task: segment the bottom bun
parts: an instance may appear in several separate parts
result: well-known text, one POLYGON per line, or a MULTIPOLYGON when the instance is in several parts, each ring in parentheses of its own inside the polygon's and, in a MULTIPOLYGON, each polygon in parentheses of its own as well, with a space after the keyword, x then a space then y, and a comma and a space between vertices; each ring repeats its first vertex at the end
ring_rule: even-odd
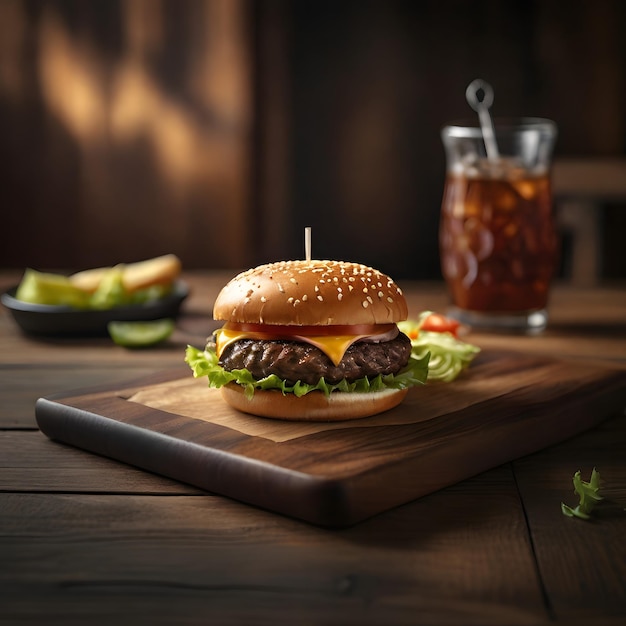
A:
POLYGON ((300 397, 290 394, 284 394, 278 390, 256 390, 252 398, 247 398, 243 387, 234 383, 230 383, 221 389, 223 399, 231 406, 243 412, 259 416, 285 420, 304 421, 336 421, 356 419, 374 415, 388 410, 400 404, 408 393, 408 389, 396 390, 392 389, 375 392, 360 393, 352 392, 335 392, 327 396, 322 391, 314 391, 300 397))

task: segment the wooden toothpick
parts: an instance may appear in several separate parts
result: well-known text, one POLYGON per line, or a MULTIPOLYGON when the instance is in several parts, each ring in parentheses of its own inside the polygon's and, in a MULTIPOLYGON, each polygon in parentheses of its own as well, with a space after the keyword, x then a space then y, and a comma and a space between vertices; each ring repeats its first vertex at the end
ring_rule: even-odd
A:
POLYGON ((305 257, 307 261, 311 261, 311 227, 305 227, 305 257))

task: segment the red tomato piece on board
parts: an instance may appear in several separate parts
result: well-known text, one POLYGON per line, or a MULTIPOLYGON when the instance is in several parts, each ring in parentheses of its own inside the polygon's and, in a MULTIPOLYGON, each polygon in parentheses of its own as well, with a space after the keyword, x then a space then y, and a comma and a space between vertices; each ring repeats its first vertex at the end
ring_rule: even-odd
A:
POLYGON ((448 332, 457 338, 458 334, 458 330, 461 325, 458 321, 436 313, 432 313, 421 324, 421 330, 432 332, 439 332, 441 333, 448 332))

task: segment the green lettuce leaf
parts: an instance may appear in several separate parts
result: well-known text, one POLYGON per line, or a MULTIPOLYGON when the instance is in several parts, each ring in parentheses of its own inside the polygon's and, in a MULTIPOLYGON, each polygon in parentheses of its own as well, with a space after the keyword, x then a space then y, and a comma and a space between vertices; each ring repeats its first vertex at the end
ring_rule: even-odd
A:
POLYGON ((91 296, 90 303, 90 307, 94 309, 108 309, 128 303, 129 297, 123 285, 123 273, 122 266, 117 266, 109 269, 103 276, 96 290, 91 296))
POLYGON ((563 514, 569 517, 577 517, 585 520, 589 519, 592 511, 598 502, 604 499, 598 493, 600 485, 600 475, 594 467, 589 482, 582 480, 580 470, 575 473, 573 479, 574 491, 579 497, 579 504, 573 508, 561 502, 561 509, 563 514))
POLYGON ((91 296, 89 303, 90 308, 95 309, 109 309, 120 306, 143 304, 149 303, 164 298, 171 290, 171 285, 155 285, 140 289, 130 293, 125 289, 123 282, 123 266, 121 265, 112 268, 105 273, 97 289, 91 296))
POLYGON ((207 347, 204 351, 189 345, 186 350, 185 360, 193 371, 193 375, 197 378, 207 376, 209 387, 219 388, 229 383, 234 382, 243 386, 247 397, 252 397, 256 389, 266 390, 273 389, 280 390, 283 394, 292 393, 300 397, 312 391, 321 391, 327 396, 334 391, 353 392, 372 392, 387 389, 405 389, 416 385, 425 383, 428 373, 428 353, 420 358, 411 357, 406 367, 397 374, 379 375, 371 379, 366 377, 350 382, 343 380, 336 384, 331 384, 322 379, 315 385, 310 385, 299 381, 291 385, 274 374, 261 379, 255 379, 247 369, 242 369, 227 371, 220 366, 214 349, 207 347))
POLYGON ((428 378, 428 382, 450 382, 457 378, 462 371, 467 368, 474 358, 480 352, 480 348, 459 339, 449 332, 435 332, 421 330, 421 322, 432 313, 426 310, 414 321, 409 320, 398 323, 399 329, 411 338, 413 354, 418 360, 426 354, 430 354, 428 378))

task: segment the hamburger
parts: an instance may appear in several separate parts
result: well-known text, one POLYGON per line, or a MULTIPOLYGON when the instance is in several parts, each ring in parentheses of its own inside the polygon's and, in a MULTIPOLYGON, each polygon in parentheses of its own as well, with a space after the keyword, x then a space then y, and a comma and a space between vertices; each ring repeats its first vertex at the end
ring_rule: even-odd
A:
POLYGON ((408 306, 400 288, 389 276, 362 264, 341 261, 295 260, 262 265, 238 274, 222 289, 214 304, 213 317, 225 324, 216 331, 204 350, 188 347, 185 359, 197 377, 207 376, 210 387, 220 388, 224 400, 238 410, 259 416, 291 420, 328 421, 361 418, 389 410, 402 402, 410 387, 425 383, 428 372, 428 355, 420 360, 412 355, 411 341, 396 325, 408 317, 408 306))

